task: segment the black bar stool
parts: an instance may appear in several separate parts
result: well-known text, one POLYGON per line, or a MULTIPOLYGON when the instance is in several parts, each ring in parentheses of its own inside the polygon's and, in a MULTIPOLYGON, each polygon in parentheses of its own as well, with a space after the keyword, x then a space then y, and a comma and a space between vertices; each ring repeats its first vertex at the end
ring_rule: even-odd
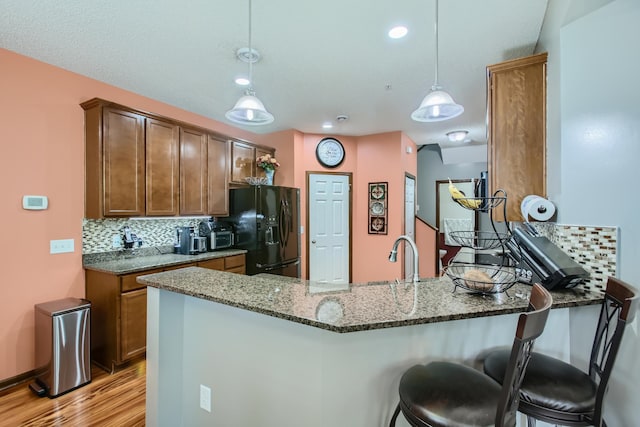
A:
MULTIPOLYGON (((529 426, 535 426, 535 419, 554 424, 569 426, 606 426, 602 413, 603 402, 625 327, 633 321, 640 300, 634 288, 619 279, 609 277, 595 336, 590 359, 588 374, 566 362, 538 353, 532 353, 530 362, 520 389, 520 401, 518 410, 527 416, 529 426)), ((500 383, 504 381, 509 361, 509 353, 505 350, 498 350, 486 356, 483 371, 500 383)))
POLYGON ((407 370, 401 378, 399 388, 400 401, 390 421, 390 426, 394 426, 400 410, 412 426, 431 426, 435 427, 454 426, 514 426, 518 403, 520 383, 529 358, 534 341, 543 331, 553 299, 548 291, 539 285, 534 284, 529 301, 529 312, 520 314, 506 373, 506 380, 502 386, 483 373, 464 365, 447 362, 433 362, 426 365, 416 365, 407 370))

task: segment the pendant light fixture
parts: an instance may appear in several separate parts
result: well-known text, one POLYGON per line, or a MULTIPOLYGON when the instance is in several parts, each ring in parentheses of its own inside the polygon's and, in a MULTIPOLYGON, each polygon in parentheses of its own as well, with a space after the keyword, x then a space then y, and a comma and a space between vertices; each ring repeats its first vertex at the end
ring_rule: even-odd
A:
POLYGON ((274 122, 274 116, 266 110, 263 103, 255 96, 255 92, 253 88, 252 71, 253 62, 257 61, 259 57, 256 53, 255 57, 252 48, 252 0, 248 0, 249 6, 249 36, 248 57, 247 61, 249 65, 249 88, 245 91, 245 95, 240 98, 232 109, 226 112, 225 117, 233 123, 244 125, 265 125, 274 122))
POLYGON ((438 82, 438 17, 438 0, 435 1, 435 80, 430 92, 423 100, 419 107, 411 114, 411 118, 416 121, 423 122, 434 122, 447 120, 459 116, 464 110, 463 106, 455 103, 452 97, 445 91, 441 87, 438 82))

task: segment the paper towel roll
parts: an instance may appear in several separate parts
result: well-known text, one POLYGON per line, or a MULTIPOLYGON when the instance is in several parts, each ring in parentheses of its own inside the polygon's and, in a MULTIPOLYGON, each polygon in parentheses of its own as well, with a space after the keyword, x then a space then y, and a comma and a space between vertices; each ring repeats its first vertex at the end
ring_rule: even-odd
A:
POLYGON ((555 214, 555 207, 552 202, 542 197, 535 195, 528 195, 523 200, 521 204, 521 211, 523 219, 527 222, 529 222, 529 217, 537 221, 547 221, 555 214))

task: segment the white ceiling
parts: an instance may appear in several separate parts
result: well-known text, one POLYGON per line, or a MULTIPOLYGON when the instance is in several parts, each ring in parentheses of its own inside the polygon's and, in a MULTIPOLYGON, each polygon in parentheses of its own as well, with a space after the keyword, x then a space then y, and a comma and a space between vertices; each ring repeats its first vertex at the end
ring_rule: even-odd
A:
MULTIPOLYGON (((546 11, 547 0, 440 0, 439 37, 439 83, 466 109, 462 115, 452 120, 436 123, 416 123, 410 117, 434 82, 435 56, 434 23, 435 0, 253 0, 253 45, 264 57, 253 68, 255 92, 276 119, 271 125, 246 129, 262 133, 294 128, 306 133, 330 133, 334 135, 362 135, 401 130, 418 144, 445 143, 447 130, 469 129, 472 141, 486 142, 486 120, 485 70, 487 65, 533 53, 546 11), (410 31, 404 39, 390 40, 385 33, 398 22, 408 26, 410 31), (320 127, 324 121, 334 121, 341 113, 350 118, 326 132, 320 127)), ((248 0, 121 0, 99 1, 75 0, 0 0, 0 46, 63 68, 223 122, 225 111, 231 108, 244 91, 233 83, 235 76, 247 72, 247 64, 236 59, 235 50, 248 45, 248 0)))

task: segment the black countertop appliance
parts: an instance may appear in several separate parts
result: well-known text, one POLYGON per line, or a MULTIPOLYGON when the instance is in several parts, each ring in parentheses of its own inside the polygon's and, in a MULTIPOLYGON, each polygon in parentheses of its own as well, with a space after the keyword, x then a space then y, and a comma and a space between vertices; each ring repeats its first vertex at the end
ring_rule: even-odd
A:
POLYGON ((525 275, 531 283, 540 283, 547 289, 570 288, 582 283, 591 275, 568 255, 544 236, 540 236, 533 227, 526 223, 516 228, 511 238, 507 243, 510 255, 518 264, 521 276, 525 275))
POLYGON ((258 185, 242 188, 230 189, 229 206, 230 216, 224 220, 232 223, 235 231, 235 248, 247 250, 246 259, 246 271, 249 276, 260 273, 269 273, 292 277, 300 277, 299 199, 299 189, 287 187, 264 185, 258 185))

